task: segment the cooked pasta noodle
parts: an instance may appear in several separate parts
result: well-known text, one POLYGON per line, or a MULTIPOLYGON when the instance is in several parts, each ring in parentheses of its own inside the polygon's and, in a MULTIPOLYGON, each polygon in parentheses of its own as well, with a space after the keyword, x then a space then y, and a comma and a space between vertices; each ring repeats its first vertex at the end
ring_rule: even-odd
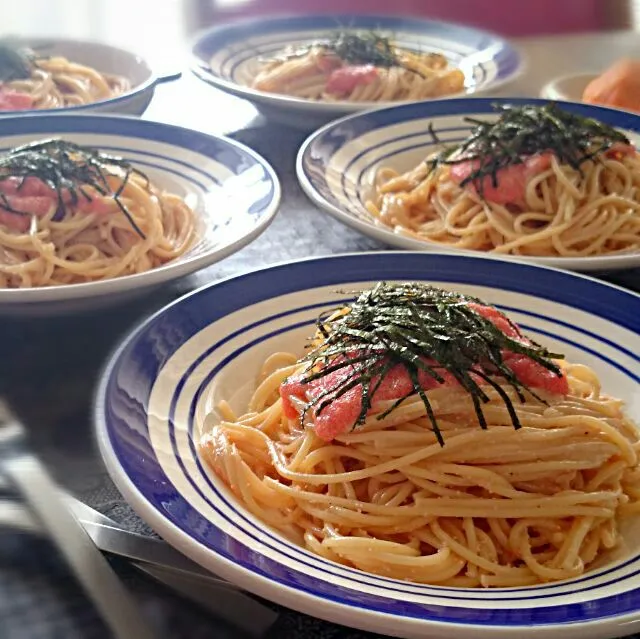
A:
POLYGON ((552 150, 542 149, 526 161, 498 172, 495 187, 489 184, 483 194, 471 180, 463 184, 464 167, 451 163, 430 164, 437 158, 437 153, 407 172, 399 173, 389 166, 377 171, 373 196, 366 203, 367 210, 381 223, 404 235, 461 249, 470 249, 510 255, 568 257, 584 257, 613 254, 640 250, 640 158, 631 146, 621 150, 615 147, 575 166, 561 160, 552 150))
POLYGON ((437 387, 425 391, 445 442, 439 444, 423 399, 415 392, 384 417, 393 400, 376 403, 362 424, 340 433, 331 441, 319 436, 312 418, 305 426, 284 414, 282 386, 309 369, 290 353, 275 353, 265 361, 246 413, 237 415, 224 400, 205 420, 200 447, 202 456, 248 511, 290 539, 329 560, 388 577, 417 582, 460 587, 513 587, 578 577, 600 556, 619 544, 618 518, 640 512, 639 432, 622 411, 622 402, 603 393, 595 372, 583 364, 561 364, 568 392, 561 395, 535 389, 537 398, 527 392, 521 402, 512 386, 504 383, 487 390, 487 401, 482 406, 487 428, 481 430, 472 396, 460 387, 437 387), (510 398, 520 424, 516 430, 503 393, 510 398))
POLYGON ((32 54, 28 60, 27 73, 23 76, 0 84, 0 96, 4 95, 7 109, 50 109, 88 104, 114 98, 130 90, 131 86, 130 82, 126 77, 101 72, 89 66, 72 61, 62 56, 39 57, 32 54))
POLYGON ((387 167, 377 172, 375 196, 367 202, 367 208, 379 221, 403 234, 463 249, 471 249, 511 255, 582 257, 640 250, 640 160, 635 156, 620 159, 609 158, 597 163, 591 162, 581 167, 581 172, 553 157, 549 168, 529 179, 525 187, 524 203, 516 209, 512 206, 483 200, 478 194, 451 179, 451 167, 444 166, 432 172, 424 161, 411 171, 401 174, 387 167))
POLYGON ((446 58, 440 54, 415 52, 391 45, 387 39, 376 36, 364 36, 340 34, 337 38, 326 43, 316 43, 306 48, 285 50, 280 56, 262 63, 258 72, 251 82, 253 88, 263 91, 283 94, 310 100, 362 102, 407 101, 436 97, 458 93, 464 90, 464 74, 460 69, 450 66, 446 58))
POLYGON ((195 235, 195 215, 181 197, 164 191, 150 183, 144 174, 131 171, 130 166, 122 160, 120 165, 106 163, 100 168, 105 182, 82 179, 74 185, 81 194, 74 203, 72 196, 63 191, 64 209, 60 209, 54 187, 34 177, 20 178, 12 177, 0 167, 0 236, 0 287, 15 288, 51 286, 96 281, 143 272, 160 266, 184 254, 192 245, 195 235))

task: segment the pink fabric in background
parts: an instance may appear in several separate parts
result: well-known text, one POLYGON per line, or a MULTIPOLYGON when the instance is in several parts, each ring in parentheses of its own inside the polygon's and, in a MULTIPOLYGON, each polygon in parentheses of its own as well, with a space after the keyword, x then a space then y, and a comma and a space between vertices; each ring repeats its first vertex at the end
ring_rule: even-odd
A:
POLYGON ((402 15, 443 20, 471 25, 511 36, 591 31, 603 29, 606 23, 604 19, 607 2, 603 0, 247 0, 238 0, 237 4, 230 0, 223 0, 219 4, 214 0, 210 0, 211 18, 216 21, 269 14, 360 13, 402 15))

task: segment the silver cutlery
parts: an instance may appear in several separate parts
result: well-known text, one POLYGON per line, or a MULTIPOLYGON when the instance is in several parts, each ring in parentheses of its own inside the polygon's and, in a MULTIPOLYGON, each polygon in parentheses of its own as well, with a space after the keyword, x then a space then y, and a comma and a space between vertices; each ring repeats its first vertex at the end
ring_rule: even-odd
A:
MULTIPOLYGON (((167 586, 174 591, 237 628, 254 637, 262 637, 278 618, 277 613, 238 589, 234 585, 219 578, 186 557, 161 540, 128 531, 109 518, 60 490, 61 498, 83 527, 98 548, 107 553, 131 559, 135 568, 167 586)), ((0 526, 6 526, 34 534, 43 534, 43 528, 25 507, 10 499, 0 499, 0 526)), ((0 492, 10 490, 10 486, 0 477, 0 492)))
POLYGON ((142 615, 132 596, 112 569, 106 559, 99 551, 85 530, 62 500, 49 474, 37 458, 26 451, 23 442, 25 435, 22 427, 10 414, 8 408, 0 403, 0 468, 37 516, 99 612, 116 639, 157 639, 158 633, 154 631, 142 615))
POLYGON ((65 495, 65 500, 74 514, 80 521, 94 542, 102 551, 140 562, 144 562, 184 573, 200 575, 212 583, 224 585, 226 588, 235 589, 235 586, 221 579, 194 562, 162 540, 121 529, 114 521, 69 495, 65 495))

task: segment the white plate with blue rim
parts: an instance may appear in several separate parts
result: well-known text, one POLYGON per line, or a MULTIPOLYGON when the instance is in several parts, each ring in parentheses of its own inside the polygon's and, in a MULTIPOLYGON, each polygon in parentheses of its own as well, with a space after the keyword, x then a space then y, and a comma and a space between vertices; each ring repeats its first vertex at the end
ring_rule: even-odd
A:
POLYGON ((99 446, 111 476, 129 503, 163 538, 197 562, 243 588, 275 602, 319 618, 388 635, 411 638, 461 639, 531 637, 554 639, 602 639, 634 633, 640 623, 640 526, 637 521, 626 531, 626 550, 576 579, 523 588, 473 589, 429 586, 380 577, 328 561, 293 544, 248 513, 200 459, 195 446, 201 416, 211 409, 211 394, 232 395, 232 405, 247 398, 266 353, 293 348, 301 354, 317 315, 343 298, 336 291, 365 287, 379 280, 426 282, 477 296, 509 313, 533 338, 570 359, 591 366, 609 390, 627 402, 628 415, 639 422, 640 340, 640 296, 588 277, 525 263, 481 257, 417 252, 385 252, 332 256, 278 265, 210 285, 180 299, 142 323, 118 347, 105 368, 96 396, 95 417, 99 446))
MULTIPOLYGON (((368 212, 365 204, 374 191, 376 171, 382 166, 390 167, 400 172, 409 171, 439 149, 428 129, 431 125, 443 143, 459 143, 468 136, 474 125, 464 119, 469 117, 489 121, 497 119, 493 104, 534 105, 548 104, 546 100, 523 98, 473 98, 469 99, 443 100, 407 104, 350 116, 329 124, 310 135, 299 150, 296 166, 297 176, 304 191, 315 204, 348 226, 394 247, 428 251, 470 252, 412 236, 382 223, 368 212)), ((583 271, 626 269, 640 266, 640 250, 627 253, 588 257, 520 257, 536 264, 583 271)), ((566 102, 557 102, 562 109, 587 117, 592 117, 625 133, 632 143, 640 148, 640 115, 598 106, 566 102)))
MULTIPOLYGON (((174 69, 162 72, 154 68, 149 62, 133 52, 108 44, 67 38, 10 36, 0 40, 0 46, 8 46, 14 49, 30 49, 42 56, 62 56, 72 62, 93 68, 101 73, 122 76, 129 81, 130 89, 122 94, 109 99, 86 104, 69 106, 52 109, 28 110, 0 110, 0 117, 20 116, 36 114, 91 113, 119 113, 133 115, 139 115, 144 112, 151 100, 158 84, 174 80, 180 77, 181 69, 174 69)), ((2 77, 2 65, 7 63, 0 51, 0 77, 2 77)))
POLYGON ((497 35, 465 26, 436 21, 387 16, 339 14, 333 15, 277 16, 224 24, 205 31, 197 36, 192 47, 192 69, 197 76, 220 89, 249 100, 268 115, 302 127, 309 127, 349 113, 386 106, 391 103, 351 102, 323 102, 264 92, 250 88, 250 84, 264 58, 278 53, 288 46, 301 47, 319 39, 326 39, 340 31, 374 31, 409 49, 441 53, 465 73, 465 91, 459 95, 470 95, 494 89, 514 79, 522 71, 523 61, 521 54, 509 43, 497 35))
POLYGON ((196 215, 196 236, 192 246, 181 256, 161 266, 144 272, 93 282, 43 287, 0 289, 0 314, 18 313, 69 312, 112 304, 141 292, 195 272, 232 254, 250 242, 266 229, 276 215, 280 200, 280 185, 274 170, 260 155, 236 141, 170 125, 121 116, 97 115, 44 115, 25 118, 0 118, 0 155, 16 146, 43 139, 60 138, 122 157, 144 172, 157 187, 181 196, 196 215))

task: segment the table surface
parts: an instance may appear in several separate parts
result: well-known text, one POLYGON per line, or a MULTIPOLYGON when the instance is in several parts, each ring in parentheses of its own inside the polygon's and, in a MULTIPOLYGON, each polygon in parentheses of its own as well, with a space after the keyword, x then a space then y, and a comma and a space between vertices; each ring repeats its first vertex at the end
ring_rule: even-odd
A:
MULTIPOLYGON (((250 104, 209 87, 186 72, 179 81, 160 87, 144 117, 197 128, 210 133, 224 133, 258 151, 274 166, 282 183, 283 195, 280 212, 271 227, 249 246, 224 261, 161 290, 119 307, 83 316, 0 320, 3 339, 0 345, 0 394, 8 398, 29 429, 33 446, 60 483, 87 503, 135 531, 150 532, 123 500, 111 482, 100 459, 93 437, 90 410, 95 384, 105 359, 118 340, 140 319, 196 286, 282 260, 354 251, 383 250, 387 247, 341 225, 315 208, 304 196, 296 181, 294 169, 295 154, 306 133, 264 121, 250 104), (185 94, 194 109, 185 113, 185 94)), ((79 639, 108 637, 107 629, 47 543, 0 531, 0 637, 11 639, 79 639)), ((601 69, 618 56, 640 54, 637 33, 623 33, 517 40, 529 63, 526 73, 514 83, 500 91, 500 95, 537 95, 543 84, 557 74, 601 69)), ((175 638, 236 637, 238 633, 133 573, 124 562, 115 561, 116 568, 130 584, 145 610, 175 638)), ((281 639, 372 639, 374 635, 322 622, 284 609, 269 637, 281 639)), ((606 280, 640 291, 640 269, 601 276, 606 280)), ((84 37, 102 37, 97 28, 84 37)))

